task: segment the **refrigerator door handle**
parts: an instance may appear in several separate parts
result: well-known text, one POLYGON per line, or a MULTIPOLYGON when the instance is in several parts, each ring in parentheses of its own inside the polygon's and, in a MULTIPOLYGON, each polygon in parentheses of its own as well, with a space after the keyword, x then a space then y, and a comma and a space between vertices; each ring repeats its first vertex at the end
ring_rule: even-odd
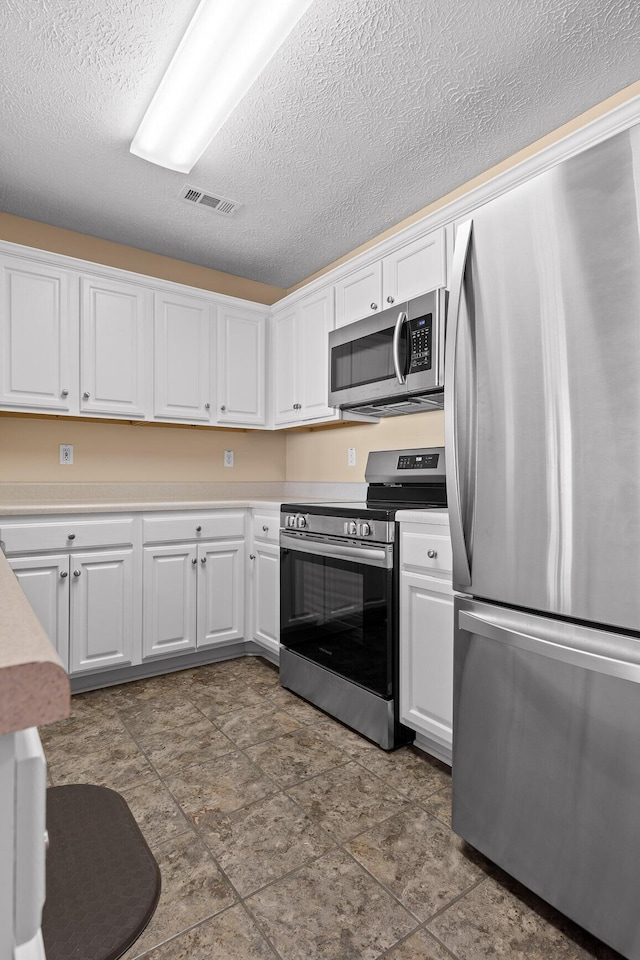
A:
POLYGON ((511 647, 595 672, 640 683, 640 659, 635 638, 629 638, 591 629, 583 631, 571 624, 555 623, 557 634, 555 641, 516 628, 511 625, 501 624, 498 620, 479 613, 461 609, 458 622, 461 630, 489 639, 505 643, 511 647), (568 638, 572 643, 562 644, 563 626, 569 634, 568 638), (581 633, 585 642, 580 647, 572 644, 581 639, 581 633))
POLYGON ((471 585, 471 575, 469 557, 464 535, 463 510, 460 488, 460 470, 459 463, 455 381, 457 361, 459 323, 465 271, 471 238, 473 221, 468 219, 458 227, 452 265, 451 281, 445 354, 445 379, 444 400, 447 467, 447 494, 453 555, 453 581, 458 589, 471 585))

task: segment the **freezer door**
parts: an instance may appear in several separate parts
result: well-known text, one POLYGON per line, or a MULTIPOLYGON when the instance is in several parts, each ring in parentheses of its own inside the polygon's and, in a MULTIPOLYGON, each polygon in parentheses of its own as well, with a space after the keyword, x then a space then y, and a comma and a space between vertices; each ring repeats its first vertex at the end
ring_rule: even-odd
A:
MULTIPOLYGON (((640 127, 635 127, 561 164, 486 205, 474 215, 467 258, 456 248, 458 282, 453 277, 447 343, 446 400, 448 463, 458 469, 449 482, 452 535, 455 540, 454 587, 478 597, 637 631, 640 627, 640 269, 640 127)), ((469 225, 458 235, 468 241, 469 225)))
POLYGON ((640 915, 637 908, 640 873, 640 640, 456 597, 454 659, 453 830, 551 904, 629 958, 640 959, 640 915))

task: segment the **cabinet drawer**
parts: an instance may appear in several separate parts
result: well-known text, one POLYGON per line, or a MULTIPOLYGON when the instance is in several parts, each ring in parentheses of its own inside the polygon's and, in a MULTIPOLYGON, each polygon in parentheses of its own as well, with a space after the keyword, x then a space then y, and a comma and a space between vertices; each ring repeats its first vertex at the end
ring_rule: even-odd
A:
POLYGON ((253 514, 253 538, 275 543, 279 542, 279 514, 268 515, 266 514, 253 514))
POLYGON ((0 539, 4 544, 4 550, 6 554, 67 550, 76 551, 91 547, 133 544, 134 522, 132 517, 114 518, 102 520, 82 520, 73 518, 52 522, 0 523, 0 539))
POLYGON ((210 540, 214 539, 244 536, 244 512, 227 513, 176 515, 169 514, 159 517, 143 518, 143 542, 148 543, 160 542, 210 540))
POLYGON ((403 567, 408 566, 425 570, 431 573, 450 573, 452 569, 452 553, 450 537, 446 536, 420 534, 409 532, 403 532, 401 538, 401 563, 403 567))

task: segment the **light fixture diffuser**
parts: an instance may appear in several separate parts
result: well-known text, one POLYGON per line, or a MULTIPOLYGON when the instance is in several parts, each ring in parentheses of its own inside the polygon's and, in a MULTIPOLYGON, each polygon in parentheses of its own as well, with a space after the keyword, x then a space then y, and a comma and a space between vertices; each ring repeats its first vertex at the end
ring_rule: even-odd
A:
POLYGON ((146 160, 173 170, 188 173, 245 94, 310 5, 313 0, 202 0, 144 116, 131 145, 131 152, 146 160))

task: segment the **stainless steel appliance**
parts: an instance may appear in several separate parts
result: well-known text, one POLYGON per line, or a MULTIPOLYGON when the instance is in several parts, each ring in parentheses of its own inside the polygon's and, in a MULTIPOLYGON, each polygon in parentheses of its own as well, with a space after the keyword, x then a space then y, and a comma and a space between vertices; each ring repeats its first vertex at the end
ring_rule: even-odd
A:
POLYGON ((628 958, 640 958, 640 567, 640 128, 633 128, 574 157, 486 205, 457 230, 449 311, 445 410, 450 524, 454 550, 454 588, 464 594, 456 599, 453 774, 453 829, 520 881, 628 958))
POLYGON ((446 506, 444 448, 417 449, 370 452, 365 475, 369 484, 365 503, 282 504, 281 522, 281 621, 280 682, 387 750, 414 739, 414 733, 398 720, 398 549, 395 516, 399 509, 446 506))
POLYGON ((329 332, 329 404, 363 414, 385 417, 442 408, 443 400, 446 291, 437 290, 329 332))

